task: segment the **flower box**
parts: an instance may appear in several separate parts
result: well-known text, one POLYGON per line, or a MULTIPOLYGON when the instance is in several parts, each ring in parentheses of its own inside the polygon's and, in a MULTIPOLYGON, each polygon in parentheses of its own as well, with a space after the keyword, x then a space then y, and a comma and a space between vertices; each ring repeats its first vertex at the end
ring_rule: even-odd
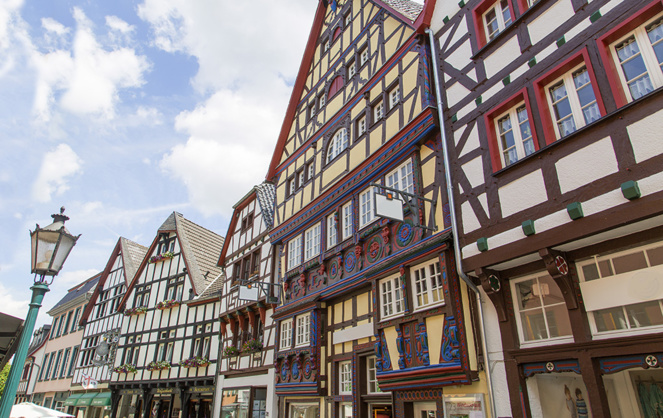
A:
POLYGON ((156 263, 164 260, 173 258, 175 254, 169 251, 164 253, 156 255, 150 257, 149 262, 150 263, 156 263))
POLYGON ((180 362, 180 366, 187 368, 190 368, 205 367, 210 364, 210 360, 205 357, 198 356, 194 356, 194 357, 189 358, 180 362))
POLYGON ((123 364, 123 365, 113 368, 113 372, 121 374, 122 373, 135 373, 137 370, 135 366, 130 364, 123 364))
POLYGON ((152 371, 156 371, 167 370, 171 368, 171 364, 169 362, 165 361, 152 361, 146 366, 147 370, 152 371))
POLYGON ((228 346, 224 348, 223 352, 223 356, 227 358, 235 357, 239 355, 241 351, 234 346, 228 346))
POLYGON ((133 308, 129 308, 125 309, 124 314, 126 316, 140 315, 146 313, 147 311, 147 307, 143 306, 139 307, 133 308))
POLYGON ((241 351, 243 354, 254 353, 262 350, 263 346, 262 342, 260 340, 254 339, 250 339, 252 340, 247 340, 242 346, 241 351))
POLYGON ((160 310, 164 310, 179 306, 180 305, 180 301, 173 299, 169 300, 165 300, 157 303, 156 308, 160 310))

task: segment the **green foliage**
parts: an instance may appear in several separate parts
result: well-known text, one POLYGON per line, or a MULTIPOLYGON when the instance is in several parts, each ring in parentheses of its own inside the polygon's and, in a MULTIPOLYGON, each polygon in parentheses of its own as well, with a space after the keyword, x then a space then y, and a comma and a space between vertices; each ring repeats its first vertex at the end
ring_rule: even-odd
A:
POLYGON ((4 367, 0 373, 0 399, 2 395, 3 394, 6 382, 9 374, 10 369, 11 365, 7 363, 4 367))

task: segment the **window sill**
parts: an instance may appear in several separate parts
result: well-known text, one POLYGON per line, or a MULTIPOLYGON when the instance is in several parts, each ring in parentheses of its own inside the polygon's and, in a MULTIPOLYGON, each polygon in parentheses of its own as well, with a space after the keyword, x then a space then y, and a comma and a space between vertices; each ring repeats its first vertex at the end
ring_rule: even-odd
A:
POLYGON ((384 322, 392 320, 397 318, 402 317, 405 315, 405 311, 400 313, 389 316, 380 318, 380 322, 384 322))
POLYGON ((416 307, 413 309, 413 313, 418 313, 423 312, 427 310, 445 305, 445 301, 443 300, 438 302, 437 302, 426 305, 420 307, 416 307))
POLYGON ((646 335, 655 333, 659 333, 663 331, 663 326, 658 325, 658 326, 643 327, 634 329, 607 331, 600 332, 594 331, 592 332, 592 336, 594 340, 602 340, 616 338, 646 335))
POLYGON ((521 342, 520 345, 520 349, 525 349, 538 347, 547 346, 553 344, 555 345, 560 344, 573 343, 574 341, 573 337, 560 337, 560 338, 536 340, 537 341, 521 342))

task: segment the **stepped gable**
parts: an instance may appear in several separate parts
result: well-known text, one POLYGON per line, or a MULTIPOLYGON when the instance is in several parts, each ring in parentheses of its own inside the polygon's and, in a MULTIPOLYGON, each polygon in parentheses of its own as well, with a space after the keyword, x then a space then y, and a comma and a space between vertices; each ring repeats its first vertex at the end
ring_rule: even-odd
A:
POLYGON ((273 225, 276 193, 274 184, 269 182, 263 182, 255 187, 256 195, 261 208, 263 219, 268 229, 271 229, 273 225))
POLYGON ((167 226, 174 224, 174 229, 177 234, 188 268, 190 277, 196 292, 201 292, 209 286, 218 276, 222 274, 223 269, 216 264, 217 256, 220 252, 223 246, 224 238, 219 235, 184 218, 182 214, 175 212, 165 221, 160 230, 167 226))

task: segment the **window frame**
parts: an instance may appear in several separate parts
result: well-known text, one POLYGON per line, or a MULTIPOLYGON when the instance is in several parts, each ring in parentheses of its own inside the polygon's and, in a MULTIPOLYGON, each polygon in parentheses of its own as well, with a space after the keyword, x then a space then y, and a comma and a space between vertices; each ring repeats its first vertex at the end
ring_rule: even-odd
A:
MULTIPOLYGON (((622 72, 614 57, 616 55, 613 51, 612 47, 616 44, 622 41, 639 28, 643 27, 657 19, 663 11, 663 4, 658 1, 654 1, 637 11, 612 29, 597 39, 598 48, 602 63, 606 70, 607 78, 613 93, 617 107, 622 107, 631 102, 632 97, 622 81, 622 72)), ((654 86, 654 91, 661 87, 654 86)))
POLYGON ((436 306, 445 304, 444 285, 441 266, 439 259, 433 259, 411 267, 410 270, 410 284, 412 291, 413 311, 425 310, 436 306), (428 302, 419 304, 419 296, 420 294, 426 297, 428 302), (418 286, 419 282, 425 284, 425 288, 422 292, 417 291, 424 286, 418 286), (429 267, 434 266, 436 272, 432 275, 429 267), (417 275, 423 270, 425 274, 423 277, 417 275), (436 292, 439 298, 436 302, 434 299, 436 292), (432 285, 437 282, 437 287, 432 285))
POLYGON ((538 79, 534 82, 537 105, 540 110, 538 115, 540 118, 546 144, 550 144, 573 135, 586 125, 577 125, 575 131, 563 138, 558 138, 557 133, 556 121, 552 119, 554 110, 550 107, 548 97, 548 87, 554 83, 567 73, 571 73, 577 68, 584 64, 587 68, 589 77, 599 110, 600 116, 599 120, 605 116, 606 112, 602 96, 599 89, 593 66, 586 47, 580 51, 567 59, 538 79))
POLYGON ((295 347, 300 347, 310 345, 310 328, 311 324, 310 319, 310 312, 303 314, 297 315, 294 322, 295 328, 295 347))
POLYGON ((408 158, 397 167, 388 172, 385 176, 385 185, 407 193, 414 194, 415 192, 415 179, 414 166, 412 158, 408 158), (405 177, 402 176, 402 169, 407 167, 409 165, 409 174, 405 177), (406 179, 406 186, 404 189, 402 184, 404 179, 406 179), (394 184, 394 177, 397 177, 395 182, 394 184))
POLYGON ((303 260, 302 259, 303 256, 302 251, 303 247, 302 244, 303 242, 301 233, 295 237, 288 241, 288 250, 287 271, 291 270, 297 267, 302 264, 303 260))
POLYGON ((293 324, 294 322, 293 318, 288 318, 280 322, 279 329, 279 350, 289 349, 292 348, 293 342, 293 324), (285 335, 287 331, 287 336, 285 335))
POLYGON ((359 49, 358 53, 359 57, 359 69, 360 69, 370 61, 370 55, 368 51, 368 46, 367 44, 365 45, 359 49))
POLYGON ((371 109, 372 119, 373 117, 372 123, 375 124, 379 122, 381 120, 385 118, 384 100, 383 100, 381 96, 376 102, 372 104, 371 109))
POLYGON ((327 233, 326 248, 329 249, 336 246, 338 243, 338 235, 337 220, 336 222, 337 217, 337 213, 335 212, 326 217, 326 227, 327 227, 326 231, 327 233))
POLYGON ((477 35, 477 47, 480 49, 495 39, 508 28, 510 27, 517 18, 514 13, 513 0, 506 0, 508 4, 511 17, 511 22, 507 25, 504 24, 502 13, 496 13, 502 20, 502 25, 493 38, 489 40, 486 24, 484 18, 485 14, 496 5, 499 5, 500 0, 483 0, 472 10, 474 28, 477 35))
POLYGON ((367 129, 368 125, 366 114, 362 114, 357 118, 356 125, 356 137, 358 138, 362 136, 367 133, 367 129))
POLYGON ((377 378, 377 364, 378 358, 374 355, 370 355, 366 357, 366 386, 367 394, 377 394, 384 392, 379 388, 379 384, 377 378), (375 385, 375 390, 372 390, 372 385, 375 385))
POLYGON ((400 87, 398 83, 398 81, 395 86, 388 90, 387 97, 388 97, 389 105, 389 111, 391 111, 397 107, 401 101, 401 96, 400 87))
POLYGON ((366 227, 377 220, 379 218, 375 215, 374 206, 374 195, 376 187, 370 186, 365 189, 358 195, 359 211, 359 228, 360 230, 366 227), (364 196, 368 196, 365 200, 364 196))
POLYGON ((304 231, 304 257, 303 262, 309 261, 317 256, 321 253, 321 243, 322 227, 320 222, 317 222, 316 224, 304 231))
POLYGON ((512 96, 494 108, 484 115, 484 120, 487 133, 489 149, 493 170, 495 172, 507 167, 513 166, 529 155, 519 159, 515 162, 508 166, 504 165, 498 130, 496 125, 499 118, 512 109, 515 109, 524 104, 528 115, 534 148, 534 152, 530 155, 535 154, 540 148, 535 125, 532 116, 533 114, 527 88, 523 88, 512 96))
MULTIPOLYGON (((559 337, 535 339, 531 340, 526 340, 522 322, 521 313, 518 297, 517 284, 534 279, 538 281, 540 277, 549 276, 548 271, 541 271, 513 279, 509 281, 511 288, 513 309, 516 320, 516 326, 520 344, 521 347, 531 347, 551 344, 561 344, 574 341, 573 333, 559 337)), ((539 307, 543 311, 543 316, 546 326, 546 332, 550 337, 550 331, 545 313, 545 308, 551 308, 557 306, 563 306, 568 314, 568 309, 564 301, 555 304, 543 305, 543 302, 539 307)), ((555 282, 551 279, 553 284, 557 286, 555 282)))
POLYGON ((380 320, 386 320, 405 314, 405 297, 400 280, 400 274, 396 274, 378 281, 378 286, 380 309, 380 320), (385 294, 385 283, 389 283, 390 287, 387 294, 385 294), (386 300, 386 295, 390 296, 390 300, 386 300), (389 313, 385 312, 387 307, 389 308, 389 313), (400 306, 400 310, 396 308, 400 306))
POLYGON ((325 164, 327 165, 331 163, 344 153, 348 149, 349 145, 349 136, 346 127, 341 127, 334 133, 326 147, 325 164))
POLYGON ((351 200, 345 204, 341 207, 342 229, 342 237, 341 242, 352 237, 354 233, 354 222, 353 201, 351 200))
POLYGON ((352 360, 343 360, 338 362, 338 395, 351 395, 353 386, 352 377, 352 360))
POLYGON ((357 73, 356 62, 353 58, 347 65, 347 74, 348 80, 351 80, 357 73))

